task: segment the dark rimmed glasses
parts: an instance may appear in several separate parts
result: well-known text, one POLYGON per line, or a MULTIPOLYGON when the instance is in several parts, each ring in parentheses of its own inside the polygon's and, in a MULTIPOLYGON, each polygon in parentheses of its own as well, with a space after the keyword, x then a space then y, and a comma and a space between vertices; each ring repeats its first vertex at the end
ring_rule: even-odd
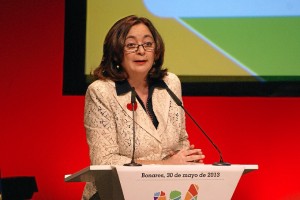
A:
POLYGON ((146 42, 142 44, 131 43, 125 44, 124 49, 127 52, 133 53, 138 51, 139 47, 142 46, 144 50, 150 52, 154 50, 155 48, 155 43, 153 42, 146 42))

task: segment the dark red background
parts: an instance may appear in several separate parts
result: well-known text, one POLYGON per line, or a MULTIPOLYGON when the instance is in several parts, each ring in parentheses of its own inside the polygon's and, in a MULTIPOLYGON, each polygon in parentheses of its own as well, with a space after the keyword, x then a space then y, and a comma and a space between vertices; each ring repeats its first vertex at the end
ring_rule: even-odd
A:
MULTIPOLYGON (((64 175, 75 172, 89 165, 88 151, 83 126, 83 112, 84 96, 62 96, 64 33, 64 0, 50 0, 0 0, 0 68, 1 72, 0 87, 1 100, 0 109, 0 168, 3 177, 14 176, 36 176, 39 192, 34 195, 34 199, 80 199, 84 183, 64 183, 64 175)), ((258 164, 260 169, 242 177, 234 195, 233 199, 253 200, 262 199, 300 199, 299 179, 300 180, 299 168, 300 98, 240 98, 218 97, 184 97, 185 106, 222 150, 225 160, 237 164, 258 164)), ((187 126, 192 142, 203 149, 207 157, 206 162, 211 163, 218 160, 217 153, 196 128, 188 118, 187 126)))

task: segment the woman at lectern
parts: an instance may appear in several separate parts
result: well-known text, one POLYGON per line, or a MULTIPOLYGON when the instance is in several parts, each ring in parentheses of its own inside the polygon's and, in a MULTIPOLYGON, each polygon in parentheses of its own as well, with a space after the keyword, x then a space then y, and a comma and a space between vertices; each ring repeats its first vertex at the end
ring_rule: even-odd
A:
MULTIPOLYGON (((181 83, 177 76, 163 68, 164 54, 165 47, 161 36, 151 22, 146 18, 131 15, 117 21, 108 32, 105 39, 103 49, 103 56, 99 67, 94 70, 93 74, 97 79, 88 88, 85 98, 85 107, 84 122, 89 150, 91 165, 122 165, 133 161, 139 164, 158 164, 163 165, 203 163, 204 156, 200 149, 196 149, 189 142, 185 126, 185 112, 174 101, 167 91, 167 86, 181 100, 181 83)), ((83 195, 83 199, 96 198, 97 192, 94 183, 87 183, 83 195)))

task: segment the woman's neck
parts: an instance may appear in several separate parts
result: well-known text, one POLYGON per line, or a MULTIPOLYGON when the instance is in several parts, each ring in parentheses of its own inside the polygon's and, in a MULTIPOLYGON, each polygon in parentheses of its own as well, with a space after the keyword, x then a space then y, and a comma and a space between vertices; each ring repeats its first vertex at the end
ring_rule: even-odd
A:
POLYGON ((128 81, 131 87, 134 87, 135 89, 138 94, 138 95, 147 94, 148 94, 148 83, 146 79, 128 79, 128 81))

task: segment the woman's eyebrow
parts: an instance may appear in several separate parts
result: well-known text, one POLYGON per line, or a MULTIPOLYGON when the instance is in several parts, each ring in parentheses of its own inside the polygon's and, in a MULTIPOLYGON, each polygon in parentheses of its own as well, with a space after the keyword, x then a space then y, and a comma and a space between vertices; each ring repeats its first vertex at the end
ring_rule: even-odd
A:
MULTIPOLYGON (((154 39, 153 38, 153 36, 148 34, 146 35, 145 36, 144 34, 143 39, 148 38, 154 39)), ((132 35, 130 35, 125 38, 127 39, 136 39, 136 37, 132 35)))

